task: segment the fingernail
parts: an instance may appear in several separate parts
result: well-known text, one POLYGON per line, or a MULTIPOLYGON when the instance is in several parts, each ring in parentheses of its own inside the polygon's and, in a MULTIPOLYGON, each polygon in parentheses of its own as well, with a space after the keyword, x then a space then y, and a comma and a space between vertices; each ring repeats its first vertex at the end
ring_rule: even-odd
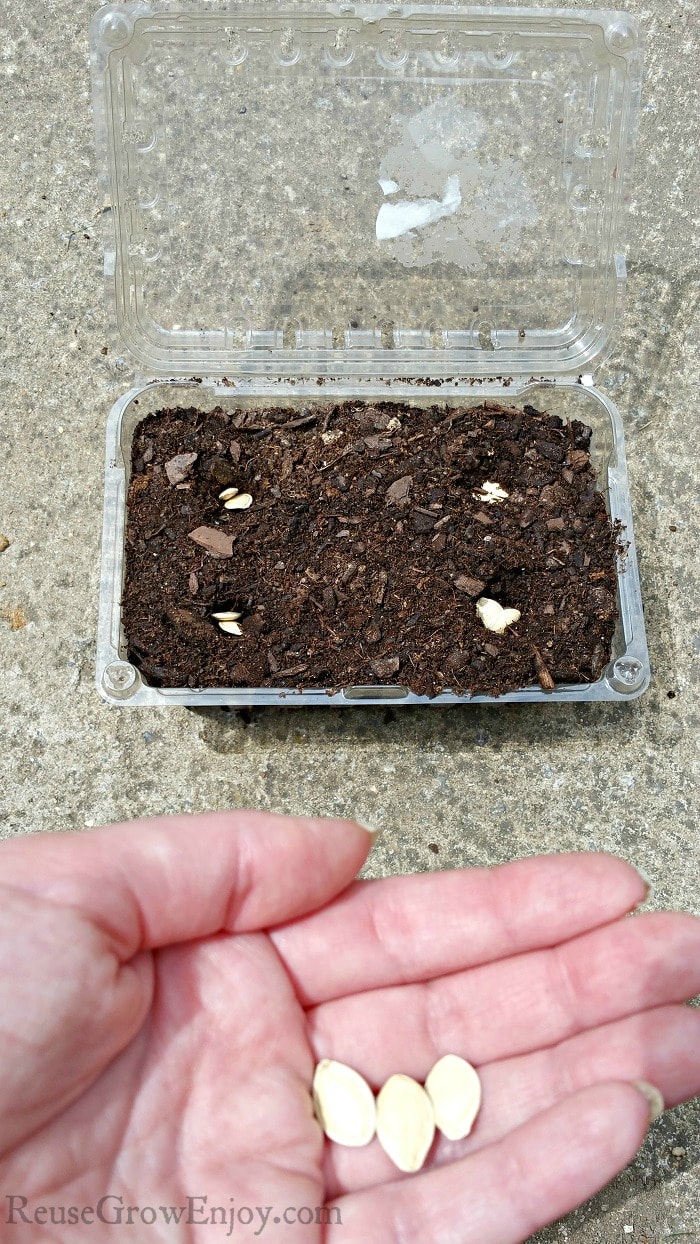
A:
POLYGON ((653 895, 653 887, 651 883, 642 871, 635 865, 633 866, 644 886, 644 892, 643 897, 635 902, 629 909, 628 913, 630 916, 637 912, 637 910, 647 904, 653 895))
POLYGON ((636 906, 640 906, 647 902, 653 893, 653 889, 652 882, 638 866, 635 866, 637 872, 644 883, 646 888, 644 898, 636 906))
POLYGON ((382 832, 380 828, 374 828, 374 829, 362 824, 359 821, 355 823, 368 834, 371 840, 373 846, 377 839, 378 839, 382 832))
POLYGON ((643 1080, 635 1080, 633 1083, 634 1087, 644 1096, 647 1101, 649 1109, 649 1120, 651 1124, 664 1112, 665 1106, 663 1097, 659 1089, 650 1083, 643 1080))

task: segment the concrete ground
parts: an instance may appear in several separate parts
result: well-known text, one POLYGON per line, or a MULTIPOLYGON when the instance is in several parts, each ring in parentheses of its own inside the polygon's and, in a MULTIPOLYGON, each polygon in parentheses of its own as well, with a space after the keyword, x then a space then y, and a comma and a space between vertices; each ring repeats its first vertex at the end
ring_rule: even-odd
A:
MULTIPOLYGON (((3 0, 0 49, 0 473, 0 528, 11 544, 0 556, 0 822, 3 834, 70 829, 156 813, 248 805, 277 811, 347 814, 384 830, 369 871, 373 875, 498 862, 527 854, 576 849, 617 851, 642 869, 655 886, 651 904, 700 911, 696 785, 700 648, 697 606, 697 392, 700 385, 697 121, 700 17, 691 0, 629 1, 646 32, 647 64, 633 212, 628 308, 614 351, 598 379, 621 407, 627 430, 631 486, 654 679, 644 699, 623 705, 341 711, 268 709, 251 712, 114 709, 99 700, 93 682, 105 421, 109 408, 130 383, 129 372, 107 345, 87 60, 87 25, 95 5, 88 0, 3 0)), ((578 1213, 541 1234, 541 1241, 593 1242, 700 1240, 700 1102, 666 1113, 631 1168, 578 1213)))

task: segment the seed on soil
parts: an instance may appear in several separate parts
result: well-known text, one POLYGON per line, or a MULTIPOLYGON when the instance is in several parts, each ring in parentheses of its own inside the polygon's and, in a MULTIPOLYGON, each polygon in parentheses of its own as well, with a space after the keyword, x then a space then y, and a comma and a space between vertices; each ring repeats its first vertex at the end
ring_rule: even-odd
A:
POLYGON ((230 500, 240 493, 236 487, 226 487, 219 495, 218 499, 225 502, 230 500))
POLYGON ((10 547, 10 541, 4 534, 0 533, 0 552, 4 552, 8 548, 10 547))
POLYGON ((449 1140, 458 1141, 469 1135, 481 1104, 481 1085, 477 1072, 470 1063, 456 1055, 448 1054, 437 1061, 426 1079, 425 1090, 432 1104, 436 1125, 449 1140))
POLYGON ((220 622, 237 622, 241 617, 243 615, 239 612, 225 612, 212 613, 212 618, 220 622))
POLYGON ((232 621, 219 621, 218 624, 220 630, 225 633, 237 636, 242 636, 243 632, 237 621, 230 620, 232 621))
POLYGON ((388 1079, 378 1094, 376 1108, 376 1122, 377 1136, 384 1150, 399 1169, 405 1172, 414 1172, 420 1170, 433 1142, 435 1127, 433 1108, 425 1089, 411 1077, 403 1074, 395 1074, 388 1079))
POLYGON ((480 621, 485 628, 499 634, 504 634, 507 627, 518 621, 522 615, 519 610, 511 608, 503 608, 498 602, 482 596, 476 603, 476 611, 480 621))
POLYGON ((486 480, 479 491, 472 494, 473 498, 477 500, 488 504, 497 503, 508 498, 509 493, 502 488, 498 483, 486 480))
POLYGON ((224 508, 228 510, 243 510, 247 509, 252 505, 253 499, 252 495, 248 493, 239 493, 225 502, 224 508))
POLYGON ((369 1143, 375 1134, 376 1110, 374 1095, 366 1080, 355 1070, 343 1063, 324 1058, 317 1065, 314 1075, 312 1087, 315 1114, 326 1136, 337 1143, 353 1147, 360 1147, 369 1143))

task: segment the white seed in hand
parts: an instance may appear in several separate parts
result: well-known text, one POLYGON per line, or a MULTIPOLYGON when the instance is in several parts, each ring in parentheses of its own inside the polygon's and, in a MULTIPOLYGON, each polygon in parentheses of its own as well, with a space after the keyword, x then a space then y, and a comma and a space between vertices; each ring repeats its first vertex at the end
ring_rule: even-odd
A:
POLYGON ((464 1138, 470 1133, 481 1103, 481 1085, 477 1072, 467 1061, 456 1055, 447 1054, 434 1065, 425 1082, 425 1088, 433 1107, 436 1126, 449 1140, 456 1141, 464 1138))
POLYGON ((315 1114, 327 1137, 337 1143, 354 1147, 364 1146, 371 1141, 375 1133, 376 1113, 375 1100, 371 1088, 360 1074, 345 1064, 329 1059, 323 1059, 317 1064, 312 1086, 315 1114))
POLYGON ((248 508, 252 505, 253 499, 252 495, 248 493, 240 493, 225 502, 224 508, 228 510, 244 510, 248 508))
POLYGON ((503 634, 506 628, 519 620, 521 616, 520 611, 510 608, 504 608, 497 602, 489 598, 481 597, 476 603, 476 609, 479 619, 485 628, 496 633, 503 634))
POLYGON ((219 621, 218 625, 220 630, 225 633, 237 636, 242 636, 243 633, 237 621, 219 621))
POLYGON ((508 498, 509 494, 496 482, 486 480, 479 491, 472 494, 475 499, 484 503, 490 504, 499 502, 508 498))
POLYGON ((212 618, 220 622, 234 622, 240 619, 242 615, 240 612, 218 612, 211 615, 212 618))
POLYGON ((433 1109, 429 1098, 423 1087, 407 1075, 397 1074, 390 1077, 383 1086, 377 1098, 377 1136, 384 1150, 399 1169, 405 1172, 414 1172, 421 1169, 433 1141, 435 1128, 433 1109))
POLYGON ((228 487, 219 494, 219 500, 224 501, 229 501, 238 494, 239 490, 234 487, 228 487))

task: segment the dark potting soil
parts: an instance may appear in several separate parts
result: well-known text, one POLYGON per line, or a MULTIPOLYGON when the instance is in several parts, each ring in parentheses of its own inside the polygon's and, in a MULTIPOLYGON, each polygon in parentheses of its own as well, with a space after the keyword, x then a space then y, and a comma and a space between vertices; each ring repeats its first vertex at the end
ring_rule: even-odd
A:
POLYGON ((609 658, 617 612, 616 593, 620 532, 609 519, 589 458, 590 428, 528 407, 518 410, 487 401, 477 408, 415 407, 365 401, 294 409, 262 408, 231 412, 165 409, 144 419, 135 432, 129 488, 123 618, 129 657, 151 686, 264 687, 334 689, 360 684, 400 684, 428 697, 448 688, 459 694, 498 694, 530 685, 595 681, 609 658), (501 635, 485 629, 474 607, 481 596, 520 611, 522 617, 501 635), (229 485, 254 497, 250 509, 227 511, 218 496, 229 485), (212 613, 240 611, 241 637, 222 633, 212 613), (508 498, 489 504, 480 493, 486 481, 498 484, 508 498))

